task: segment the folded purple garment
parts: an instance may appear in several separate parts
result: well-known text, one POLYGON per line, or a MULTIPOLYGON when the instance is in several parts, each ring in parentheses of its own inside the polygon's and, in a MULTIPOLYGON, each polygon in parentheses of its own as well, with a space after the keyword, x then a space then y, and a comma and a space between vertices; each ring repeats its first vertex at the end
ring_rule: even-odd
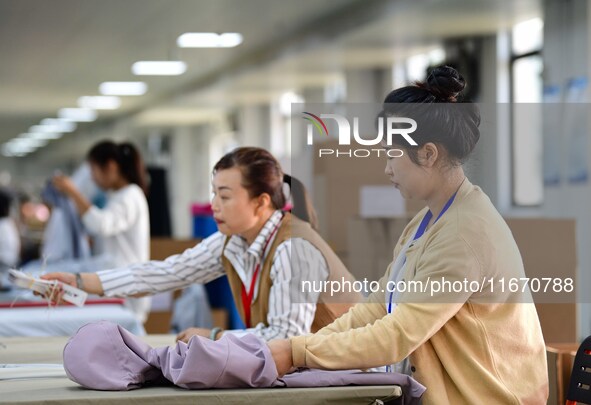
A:
POLYGON ((128 390, 140 388, 143 384, 158 380, 162 375, 161 371, 148 361, 152 348, 148 345, 120 326, 105 321, 91 323, 81 327, 74 336, 70 338, 63 351, 64 366, 66 373, 71 380, 85 387, 100 390, 128 390))
POLYGON ((256 336, 251 334, 240 338, 229 334, 216 341, 199 336, 192 337, 187 344, 179 341, 175 347, 164 347, 153 349, 149 355, 150 363, 159 368, 166 379, 178 386, 191 389, 218 388, 269 387, 276 381, 278 375, 274 361, 268 347, 256 336))
POLYGON ((231 335, 223 336, 218 342, 198 336, 192 337, 188 344, 179 341, 175 347, 163 347, 154 349, 120 326, 106 321, 101 321, 83 326, 70 338, 63 351, 64 367, 69 378, 84 387, 101 390, 128 390, 138 388, 147 383, 161 380, 162 376, 172 383, 181 387, 190 389, 211 388, 271 387, 277 378, 277 371, 271 354, 266 345, 254 335, 247 335, 241 338, 231 335))
POLYGON ((406 405, 416 405, 426 388, 409 376, 396 373, 371 373, 354 370, 340 371, 301 370, 278 379, 275 363, 266 343, 254 335, 246 335, 240 338, 230 334, 224 335, 218 342, 198 336, 192 337, 188 344, 179 341, 174 347, 153 348, 117 324, 101 321, 83 326, 67 343, 63 351, 64 367, 69 378, 84 387, 100 390, 132 390, 150 383, 169 382, 181 387, 191 389, 219 388, 270 387, 287 387, 291 388, 357 385, 400 385, 403 391, 402 403, 406 405))

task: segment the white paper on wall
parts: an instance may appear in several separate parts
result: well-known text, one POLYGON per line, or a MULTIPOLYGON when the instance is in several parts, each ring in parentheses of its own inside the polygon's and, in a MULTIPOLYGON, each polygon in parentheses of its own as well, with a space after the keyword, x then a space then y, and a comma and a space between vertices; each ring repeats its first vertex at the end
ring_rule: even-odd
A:
POLYGON ((365 218, 388 217, 405 215, 406 206, 405 201, 400 193, 394 186, 390 185, 379 186, 377 185, 370 185, 360 187, 360 217, 365 218))

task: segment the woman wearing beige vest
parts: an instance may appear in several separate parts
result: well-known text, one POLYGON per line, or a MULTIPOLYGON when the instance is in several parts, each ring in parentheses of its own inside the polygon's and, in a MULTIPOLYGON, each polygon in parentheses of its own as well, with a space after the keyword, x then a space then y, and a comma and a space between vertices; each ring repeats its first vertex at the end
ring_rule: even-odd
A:
POLYGON ((394 249, 394 260, 380 283, 385 291, 370 295, 367 303, 358 304, 334 322, 313 335, 269 342, 280 375, 295 367, 307 367, 331 370, 344 369, 364 369, 395 364, 409 357, 412 376, 428 388, 423 397, 423 404, 546 404, 548 385, 545 347, 539 320, 529 291, 501 292, 500 281, 525 277, 521 256, 509 228, 484 192, 466 179, 462 164, 478 142, 480 117, 477 107, 470 103, 455 103, 466 82, 452 67, 440 67, 433 70, 425 82, 395 90, 386 97, 382 116, 410 117, 417 121, 417 130, 411 135, 417 146, 410 146, 399 139, 392 142, 404 152, 404 156, 387 159, 385 173, 405 198, 423 200, 427 206, 407 226, 394 249), (449 283, 447 288, 442 287, 445 280, 449 283))
POLYGON ((267 150, 245 146, 227 154, 214 166, 212 208, 219 231, 192 248, 161 261, 152 261, 115 269, 76 275, 61 273, 45 274, 44 279, 56 279, 81 288, 90 293, 108 296, 137 296, 178 289, 193 283, 205 283, 227 274, 236 305, 247 329, 222 331, 218 327, 212 330, 193 328, 181 332, 177 338, 186 342, 194 334, 218 339, 222 333, 244 334, 250 332, 265 340, 290 337, 317 330, 329 323, 362 298, 357 294, 348 294, 335 297, 330 302, 317 292, 302 288, 302 281, 351 280, 351 276, 337 256, 307 222, 280 210, 287 204, 283 189, 284 175, 277 161, 267 150))

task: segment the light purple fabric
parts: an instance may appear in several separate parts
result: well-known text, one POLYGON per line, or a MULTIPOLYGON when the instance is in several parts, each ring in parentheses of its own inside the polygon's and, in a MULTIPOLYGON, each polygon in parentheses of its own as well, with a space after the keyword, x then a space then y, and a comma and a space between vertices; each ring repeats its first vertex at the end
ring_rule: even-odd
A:
POLYGON ((365 385, 399 385, 403 391, 403 397, 401 402, 406 405, 411 405, 418 404, 421 397, 427 388, 406 374, 383 372, 365 372, 358 370, 344 370, 332 371, 309 369, 301 369, 277 380, 274 386, 282 386, 293 388, 325 387, 330 386, 365 385))
POLYGON ((192 337, 188 344, 179 341, 175 347, 163 347, 154 349, 120 326, 110 322, 102 321, 85 325, 69 340, 64 349, 63 355, 65 371, 70 379, 85 387, 100 390, 128 390, 138 388, 144 384, 161 380, 162 376, 172 383, 181 387, 190 389, 211 388, 271 387, 277 378, 276 368, 269 349, 254 335, 249 335, 239 338, 230 334, 217 341, 197 336, 192 337))
POLYGON ((66 345, 63 354, 65 372, 71 380, 85 387, 100 390, 128 390, 138 388, 144 384, 158 379, 163 374, 147 361, 152 348, 122 327, 116 324, 105 321, 83 325, 66 345))
POLYGON ((292 388, 361 385, 400 385, 403 391, 402 403, 406 405, 416 405, 426 388, 409 376, 395 373, 371 373, 354 370, 340 371, 301 370, 278 379, 274 361, 266 343, 252 334, 239 337, 229 334, 216 341, 197 336, 192 337, 188 344, 179 341, 174 347, 152 348, 119 325, 105 321, 84 325, 66 344, 63 354, 65 371, 71 380, 85 387, 100 390, 132 390, 147 384, 168 382, 187 389, 265 387, 287 387, 292 388))
POLYGON ((178 386, 191 389, 220 388, 270 387, 274 383, 278 376, 275 364, 268 348, 259 338, 251 334, 240 338, 229 334, 216 341, 199 336, 192 337, 187 345, 183 342, 178 342, 176 347, 163 347, 154 349, 149 353, 150 363, 159 368, 166 379, 178 386))

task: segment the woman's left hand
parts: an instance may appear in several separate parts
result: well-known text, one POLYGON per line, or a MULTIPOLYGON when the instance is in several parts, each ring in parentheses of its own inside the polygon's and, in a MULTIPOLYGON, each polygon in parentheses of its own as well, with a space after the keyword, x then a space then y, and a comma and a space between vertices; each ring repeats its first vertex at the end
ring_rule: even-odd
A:
POLYGON ((53 177, 53 184, 57 190, 67 195, 73 194, 77 189, 75 185, 72 180, 68 176, 62 175, 58 175, 53 177))
POLYGON ((268 346, 274 359, 277 371, 280 378, 294 369, 293 364, 291 343, 289 339, 276 339, 268 342, 268 346))
POLYGON ((197 328, 194 327, 186 329, 178 334, 176 338, 177 341, 182 341, 186 343, 188 343, 188 342, 192 336, 200 336, 208 338, 210 338, 211 330, 212 329, 201 328, 197 328))

